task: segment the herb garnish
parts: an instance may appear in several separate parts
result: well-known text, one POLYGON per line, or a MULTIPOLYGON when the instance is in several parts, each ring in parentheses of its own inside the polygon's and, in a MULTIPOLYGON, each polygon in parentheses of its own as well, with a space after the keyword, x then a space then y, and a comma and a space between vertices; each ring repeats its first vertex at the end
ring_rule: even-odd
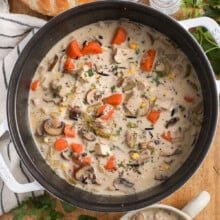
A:
POLYGON ((114 85, 112 86, 111 87, 111 91, 114 92, 116 88, 116 86, 114 85))
POLYGON ((135 52, 137 56, 140 52, 140 49, 138 47, 135 51, 135 52))
POLYGON ((126 166, 122 160, 119 164, 118 162, 118 167, 121 168, 126 168, 126 166))
MULTIPOLYGON (((219 0, 211 0, 207 1, 203 0, 184 0, 181 8, 183 12, 183 17, 182 15, 181 19, 185 19, 190 17, 193 18, 193 17, 206 16, 210 17, 214 19, 219 23, 220 23, 220 13, 219 0)), ((204 50, 213 68, 214 72, 218 75, 220 75, 220 48, 212 37, 211 35, 205 28, 199 27, 200 28, 193 29, 192 32, 193 35, 200 44, 204 50)))
POLYGON ((153 78, 152 77, 152 82, 153 82, 157 85, 155 86, 159 86, 161 83, 158 76, 157 76, 153 78))
POLYGON ((94 73, 92 69, 89 69, 87 72, 88 76, 91 77, 95 74, 94 73))
MULTIPOLYGON (((62 212, 58 211, 56 211, 56 203, 55 199, 54 199, 47 194, 42 195, 36 198, 30 198, 24 202, 16 208, 12 210, 13 218, 14 219, 18 220, 22 220, 26 218, 27 216, 31 216, 38 220, 38 219, 57 220, 61 219, 65 216, 62 212)), ((66 212, 71 212, 76 208, 66 203, 62 202, 61 204, 66 212)))

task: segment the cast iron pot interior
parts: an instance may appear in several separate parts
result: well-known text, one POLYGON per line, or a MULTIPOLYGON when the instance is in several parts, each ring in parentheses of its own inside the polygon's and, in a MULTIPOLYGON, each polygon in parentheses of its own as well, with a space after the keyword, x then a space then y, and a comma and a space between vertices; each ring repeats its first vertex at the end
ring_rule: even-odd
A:
POLYGON ((74 8, 54 18, 39 31, 31 40, 25 48, 19 58, 14 68, 9 85, 7 110, 10 133, 16 148, 22 160, 35 179, 48 191, 59 198, 74 205, 88 209, 100 211, 121 211, 137 209, 159 201, 172 193, 185 183, 194 173, 204 158, 210 146, 216 126, 217 116, 217 95, 213 73, 207 60, 201 49, 192 37, 176 22, 172 19, 146 6, 129 2, 109 1, 103 1, 89 4, 74 8), (31 134, 28 115, 28 95, 30 83, 37 67, 43 58, 54 44, 66 35, 78 28, 98 21, 107 20, 116 20, 122 17, 140 23, 150 26, 166 35, 175 42, 186 54, 196 70, 202 87, 204 102, 204 117, 202 127, 198 141, 192 152, 187 160, 179 170, 170 178, 167 181, 156 187, 137 194, 113 197, 93 194, 70 185, 62 179, 55 175, 54 173, 46 163, 39 152, 31 134))

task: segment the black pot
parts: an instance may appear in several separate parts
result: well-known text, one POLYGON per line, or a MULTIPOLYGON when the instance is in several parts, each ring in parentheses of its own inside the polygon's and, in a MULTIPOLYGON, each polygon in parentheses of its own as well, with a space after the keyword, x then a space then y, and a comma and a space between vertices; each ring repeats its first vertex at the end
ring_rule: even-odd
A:
POLYGON ((23 162, 33 176, 46 190, 60 199, 79 207, 99 211, 121 211, 137 209, 150 205, 163 199, 181 187, 196 171, 206 155, 211 144, 216 127, 218 110, 218 103, 216 86, 213 72, 205 55, 199 45, 187 31, 176 21, 161 13, 146 6, 134 3, 121 1, 101 1, 74 8, 54 18, 49 22, 32 38, 23 51, 18 60, 14 68, 9 85, 7 101, 7 112, 10 134, 17 151, 23 162), (55 174, 42 157, 32 137, 28 115, 28 106, 29 86, 36 69, 43 58, 54 44, 69 33, 83 26, 102 20, 116 20, 123 17, 154 28, 168 37, 176 43, 185 53, 193 65, 196 71, 201 84, 204 101, 204 116, 201 131, 197 143, 189 157, 178 171, 164 183, 151 189, 133 195, 117 196, 108 196, 96 195, 82 190, 69 184, 55 174))

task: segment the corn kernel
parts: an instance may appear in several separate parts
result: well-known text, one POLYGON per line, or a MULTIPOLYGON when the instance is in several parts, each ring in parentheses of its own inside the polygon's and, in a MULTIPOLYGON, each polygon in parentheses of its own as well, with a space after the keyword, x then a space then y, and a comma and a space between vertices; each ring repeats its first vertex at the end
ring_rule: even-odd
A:
POLYGON ((131 43, 130 42, 129 47, 131 49, 137 49, 138 47, 137 43, 133 43, 135 42, 131 43))
POLYGON ((68 164, 66 163, 61 163, 61 169, 63 169, 64 170, 68 168, 68 164))
POLYGON ((44 143, 48 143, 49 141, 48 137, 44 137, 43 140, 44 143))
POLYGON ((142 102, 140 106, 140 108, 143 108, 147 106, 148 105, 144 102, 142 102))
POLYGON ((173 80, 174 80, 175 76, 176 77, 174 73, 170 73, 168 76, 168 79, 173 80))
POLYGON ((149 98, 150 102, 153 102, 157 99, 155 97, 151 97, 149 98))
POLYGON ((133 154, 132 152, 130 156, 132 160, 138 160, 140 157, 139 153, 135 152, 133 152, 133 154))
POLYGON ((170 169, 170 165, 166 163, 163 163, 160 168, 162 171, 168 171, 170 169))
POLYGON ((129 72, 128 70, 129 74, 135 74, 135 69, 131 68, 130 70, 129 68, 129 72))
POLYGON ((65 110, 65 108, 63 107, 59 107, 59 112, 63 113, 65 110))

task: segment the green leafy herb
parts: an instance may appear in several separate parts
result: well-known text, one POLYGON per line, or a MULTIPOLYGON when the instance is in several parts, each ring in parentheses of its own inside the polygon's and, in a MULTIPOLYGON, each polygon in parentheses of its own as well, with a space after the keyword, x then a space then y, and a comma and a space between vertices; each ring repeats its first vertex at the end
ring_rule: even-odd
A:
POLYGON ((114 85, 112 86, 111 87, 111 91, 114 92, 116 88, 116 86, 114 85))
MULTIPOLYGON (((184 19, 191 17, 191 18, 201 16, 206 16, 210 17, 214 19, 219 23, 220 23, 220 4, 219 0, 211 0, 207 1, 203 0, 184 0, 182 5, 182 9, 184 16, 181 18, 184 19)), ((213 68, 214 72, 218 75, 220 75, 220 48, 212 37, 211 35, 205 28, 199 27, 200 28, 193 29, 192 32, 193 35, 200 44, 204 50, 213 68)))
POLYGON ((128 128, 137 128, 137 124, 132 122, 128 122, 127 125, 128 128))
POLYGON ((63 201, 61 201, 61 203, 65 212, 69 213, 74 211, 74 210, 77 208, 63 201))
POLYGON ((94 71, 93 73, 92 69, 89 69, 87 72, 88 76, 91 77, 94 75, 94 71))
POLYGON ((156 73, 159 78, 161 78, 167 76, 167 73, 165 71, 161 71, 155 70, 154 72, 156 73))
POLYGON ((135 51, 135 52, 137 56, 140 52, 140 49, 138 47, 135 51))
POLYGON ((98 218, 94 217, 87 215, 80 215, 78 219, 79 220, 98 220, 96 219, 98 218))
POLYGON ((118 136, 121 134, 122 128, 123 127, 119 127, 119 129, 117 130, 115 135, 118 136))
POLYGON ((153 78, 152 77, 152 82, 153 82, 157 85, 155 86, 159 86, 161 83, 158 76, 157 76, 153 78))
POLYGON ((122 160, 119 164, 118 162, 118 167, 121 168, 126 168, 126 166, 122 160))
POLYGON ((44 219, 47 220, 57 220, 62 219, 64 215, 60 212, 55 210, 56 206, 56 203, 54 199, 52 198, 47 194, 46 194, 36 198, 30 198, 22 203, 21 205, 16 208, 12 210, 13 218, 15 220, 21 220, 25 219, 26 216, 30 216, 35 217, 36 220, 44 219))

